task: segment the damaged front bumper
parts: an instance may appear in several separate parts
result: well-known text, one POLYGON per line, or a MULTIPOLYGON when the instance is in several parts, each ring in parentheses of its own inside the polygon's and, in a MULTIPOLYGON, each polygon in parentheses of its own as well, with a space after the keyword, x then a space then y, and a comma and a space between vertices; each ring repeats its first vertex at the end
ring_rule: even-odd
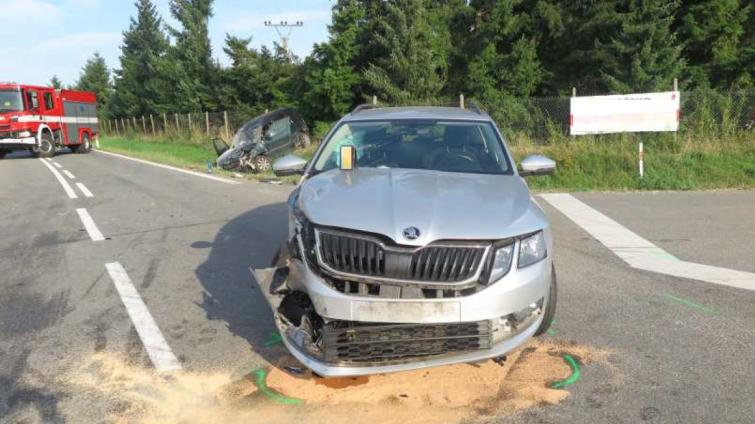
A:
POLYGON ((437 299, 385 299, 343 293, 336 290, 302 260, 294 259, 289 261, 285 283, 274 281, 275 269, 254 270, 254 274, 275 313, 275 322, 286 346, 294 357, 317 374, 328 377, 365 375, 409 370, 457 363, 474 362, 504 355, 520 346, 533 335, 541 324, 551 282, 551 259, 547 259, 523 269, 514 269, 501 279, 476 293, 467 296, 437 299))

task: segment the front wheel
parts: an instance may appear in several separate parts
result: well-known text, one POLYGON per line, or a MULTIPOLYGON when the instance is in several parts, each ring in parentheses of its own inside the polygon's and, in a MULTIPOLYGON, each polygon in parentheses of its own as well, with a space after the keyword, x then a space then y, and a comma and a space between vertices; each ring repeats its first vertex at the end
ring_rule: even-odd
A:
POLYGON ((3 159, 9 152, 5 150, 0 150, 0 159, 3 159))
POLYGON ((263 155, 257 155, 253 160, 254 167, 256 172, 264 172, 269 170, 272 168, 272 164, 270 160, 267 156, 263 155))
POLYGON ((33 154, 38 157, 46 158, 53 157, 55 153, 55 146, 52 138, 49 133, 43 133, 40 138, 38 145, 33 149, 33 154))
POLYGON ((82 143, 77 146, 76 145, 75 151, 76 153, 80 153, 82 154, 87 153, 91 151, 91 144, 89 135, 85 133, 82 137, 82 143))
POLYGON ((534 335, 539 336, 545 334, 550 327, 555 316, 557 299, 557 283, 555 267, 552 265, 551 278, 551 283, 547 303, 545 307, 543 319, 540 325, 534 335))

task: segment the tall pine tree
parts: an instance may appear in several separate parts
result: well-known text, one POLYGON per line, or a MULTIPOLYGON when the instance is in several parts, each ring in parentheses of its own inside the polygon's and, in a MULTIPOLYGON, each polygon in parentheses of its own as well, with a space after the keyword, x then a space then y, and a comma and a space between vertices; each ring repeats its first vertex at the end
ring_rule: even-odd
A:
POLYGON ((109 107, 112 91, 110 72, 103 57, 97 51, 86 63, 81 71, 79 79, 75 86, 78 90, 94 92, 97 96, 98 104, 98 111, 101 116, 109 116, 109 107))
POLYGON ((165 57, 168 46, 168 40, 162 29, 162 21, 154 5, 151 0, 138 0, 135 4, 137 10, 136 17, 132 17, 129 28, 124 34, 124 39, 121 47, 120 68, 114 72, 114 80, 115 90, 112 106, 113 114, 121 116, 135 116, 168 111, 167 98, 167 92, 170 88, 166 79, 163 74, 165 57))
POLYGON ((170 78, 174 83, 172 104, 178 110, 184 112, 216 109, 218 102, 216 89, 218 84, 218 68, 212 59, 212 54, 208 31, 208 22, 212 14, 212 0, 170 0, 170 7, 171 14, 180 24, 180 28, 169 28, 170 35, 174 38, 176 44, 169 49, 169 65, 167 69, 170 78))
POLYGON ((61 89, 63 84, 62 83, 62 82, 58 77, 57 75, 53 75, 49 83, 49 86, 54 88, 57 89, 61 89))
POLYGON ((422 0, 391 0, 383 3, 384 13, 378 17, 374 38, 377 49, 382 54, 373 61, 364 72, 364 76, 371 89, 379 97, 395 103, 406 103, 438 99, 447 81, 447 52, 438 50, 439 38, 446 36, 447 27, 433 28, 430 24, 428 12, 422 0))
POLYGON ((596 48, 599 57, 603 59, 601 71, 603 81, 609 91, 621 93, 643 91, 662 91, 671 90, 673 79, 680 76, 684 66, 684 60, 681 55, 681 46, 671 28, 674 17, 674 12, 678 6, 678 1, 656 0, 629 0, 627 8, 620 13, 621 18, 618 26, 619 32, 610 42, 604 45, 598 44, 596 48))

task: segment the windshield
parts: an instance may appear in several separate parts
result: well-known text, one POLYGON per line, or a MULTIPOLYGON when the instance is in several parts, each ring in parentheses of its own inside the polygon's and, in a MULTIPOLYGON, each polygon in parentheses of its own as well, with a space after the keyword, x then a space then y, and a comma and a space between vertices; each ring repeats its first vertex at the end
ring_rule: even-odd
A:
POLYGON ((19 90, 0 90, 0 113, 5 112, 20 111, 24 110, 21 94, 19 90))
POLYGON ((340 145, 354 145, 357 152, 357 167, 375 167, 432 170, 436 171, 493 174, 512 174, 510 162, 502 143, 491 123, 466 121, 437 121, 402 120, 398 121, 365 121, 344 123, 337 128, 329 139, 315 162, 314 171, 321 172, 340 167, 340 145))

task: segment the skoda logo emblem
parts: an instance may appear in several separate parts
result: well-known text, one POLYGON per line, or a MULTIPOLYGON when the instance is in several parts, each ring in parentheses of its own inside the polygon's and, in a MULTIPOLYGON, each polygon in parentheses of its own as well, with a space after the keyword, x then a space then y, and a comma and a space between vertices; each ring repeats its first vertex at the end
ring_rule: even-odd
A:
POLYGON ((406 239, 412 240, 417 239, 420 235, 421 234, 419 229, 415 227, 411 226, 413 227, 408 227, 403 230, 403 234, 406 239))

